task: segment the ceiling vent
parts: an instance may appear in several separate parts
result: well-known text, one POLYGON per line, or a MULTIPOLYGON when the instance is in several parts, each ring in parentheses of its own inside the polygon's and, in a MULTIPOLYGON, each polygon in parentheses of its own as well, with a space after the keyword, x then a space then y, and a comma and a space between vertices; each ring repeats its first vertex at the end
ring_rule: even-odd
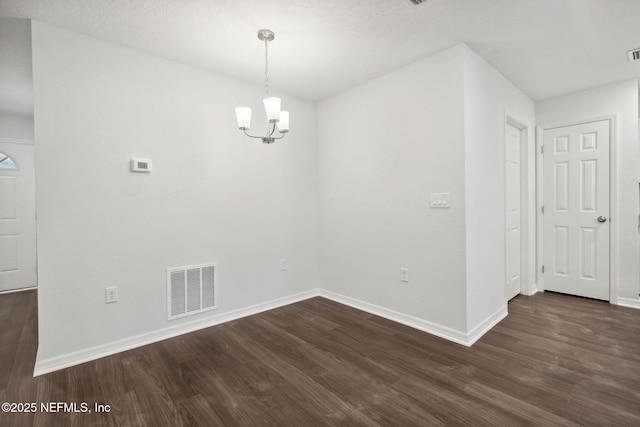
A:
POLYGON ((640 49, 633 49, 635 50, 628 51, 628 57, 629 61, 636 61, 640 60, 640 49))
POLYGON ((407 0, 414 5, 416 5, 416 6, 427 2, 427 0, 407 0))

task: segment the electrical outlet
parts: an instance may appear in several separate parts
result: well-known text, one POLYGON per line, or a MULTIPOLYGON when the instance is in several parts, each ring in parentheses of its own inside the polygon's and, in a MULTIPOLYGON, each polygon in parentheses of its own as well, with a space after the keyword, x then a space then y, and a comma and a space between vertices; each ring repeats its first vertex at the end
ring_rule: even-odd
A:
POLYGON ((408 283, 409 281, 408 273, 408 269, 406 268, 401 268, 400 271, 400 278, 401 282, 408 283))
POLYGON ((280 262, 280 270, 282 271, 286 271, 287 269, 287 260, 285 259, 281 259, 280 262))
POLYGON ((118 287, 109 287, 105 289, 106 302, 107 304, 112 303, 118 302, 118 287))

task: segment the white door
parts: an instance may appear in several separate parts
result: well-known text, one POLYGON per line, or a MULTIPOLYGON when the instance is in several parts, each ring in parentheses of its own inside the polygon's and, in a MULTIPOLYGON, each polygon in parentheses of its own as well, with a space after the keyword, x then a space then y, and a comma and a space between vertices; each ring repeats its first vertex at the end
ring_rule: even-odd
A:
POLYGON ((506 124, 505 149, 505 172, 506 238, 506 294, 508 301, 520 293, 521 289, 521 150, 521 130, 509 124, 506 124))
POLYGON ((544 151, 544 190, 543 239, 544 289, 548 290, 609 301, 609 165, 610 121, 605 120, 546 130, 543 137, 544 151))
POLYGON ((0 142, 0 291, 4 291, 36 286, 37 282, 36 265, 36 234, 35 199, 34 149, 32 145, 28 145, 0 142))

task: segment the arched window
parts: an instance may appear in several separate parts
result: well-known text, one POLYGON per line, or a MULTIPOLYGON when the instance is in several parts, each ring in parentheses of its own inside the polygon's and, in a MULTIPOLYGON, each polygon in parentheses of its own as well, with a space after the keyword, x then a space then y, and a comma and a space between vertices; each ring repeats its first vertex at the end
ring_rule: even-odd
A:
POLYGON ((1 152, 0 153, 0 169, 7 170, 17 170, 17 168, 16 164, 11 157, 1 152))

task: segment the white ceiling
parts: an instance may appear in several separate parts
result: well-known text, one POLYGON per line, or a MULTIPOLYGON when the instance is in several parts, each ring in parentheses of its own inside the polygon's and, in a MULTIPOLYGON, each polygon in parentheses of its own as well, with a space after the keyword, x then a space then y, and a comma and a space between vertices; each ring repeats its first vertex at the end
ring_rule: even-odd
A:
POLYGON ((465 42, 532 98, 539 99, 622 80, 640 77, 640 62, 628 63, 625 51, 640 47, 640 0, 431 0, 419 6, 412 5, 408 0, 18 0, 0 0, 0 16, 35 19, 260 85, 263 78, 263 44, 256 38, 256 30, 267 27, 275 31, 276 39, 269 47, 271 87, 312 100, 320 100, 460 42, 465 42))

